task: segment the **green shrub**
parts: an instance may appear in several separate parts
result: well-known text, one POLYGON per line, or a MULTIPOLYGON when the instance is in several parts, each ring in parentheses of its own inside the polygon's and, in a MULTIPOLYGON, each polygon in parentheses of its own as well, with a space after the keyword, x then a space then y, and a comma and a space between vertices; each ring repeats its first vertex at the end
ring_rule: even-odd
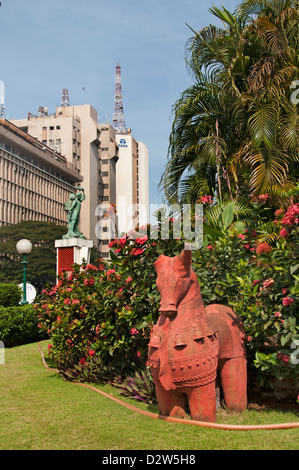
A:
POLYGON ((23 306, 13 307, 0 307, 0 339, 4 344, 5 347, 13 347, 37 341, 45 338, 46 336, 39 328, 36 314, 32 305, 28 304, 23 306))
POLYGON ((7 307, 17 306, 20 302, 22 298, 22 289, 17 285, 13 283, 0 283, 0 306, 7 307))

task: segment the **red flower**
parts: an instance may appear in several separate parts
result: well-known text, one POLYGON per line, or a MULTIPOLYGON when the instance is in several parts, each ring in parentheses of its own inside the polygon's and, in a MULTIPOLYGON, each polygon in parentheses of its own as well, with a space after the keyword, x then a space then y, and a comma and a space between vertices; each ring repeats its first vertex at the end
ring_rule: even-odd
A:
POLYGON ((257 248, 256 249, 256 253, 259 254, 267 253, 271 252, 271 246, 269 246, 266 242, 262 242, 264 243, 259 244, 257 248))
POLYGON ((140 248, 133 248, 131 252, 131 254, 135 255, 133 256, 139 256, 137 255, 143 254, 143 250, 140 248))
POLYGON ((126 283, 129 283, 133 278, 132 277, 128 277, 126 280, 126 283))
POLYGON ((86 362, 86 361, 85 357, 84 357, 80 359, 79 364, 85 364, 86 362))
POLYGON ((68 298, 67 297, 64 301, 65 306, 66 305, 69 305, 71 302, 72 301, 68 298))

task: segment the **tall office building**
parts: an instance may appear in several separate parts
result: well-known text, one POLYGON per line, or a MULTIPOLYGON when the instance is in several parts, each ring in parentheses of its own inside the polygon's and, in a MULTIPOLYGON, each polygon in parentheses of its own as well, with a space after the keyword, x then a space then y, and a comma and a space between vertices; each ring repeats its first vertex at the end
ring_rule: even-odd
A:
POLYGON ((141 226, 146 225, 149 221, 149 196, 148 173, 148 151, 146 147, 143 143, 136 141, 132 135, 130 130, 125 134, 115 134, 119 149, 119 158, 116 170, 116 205, 118 209, 118 228, 120 234, 134 230, 137 225, 141 226))
POLYGON ((82 183, 82 176, 75 172, 73 166, 66 159, 49 148, 5 119, 0 119, 0 225, 15 224, 23 220, 44 221, 53 222, 60 225, 67 225, 67 215, 64 209, 64 204, 69 198, 70 194, 76 192, 76 185, 82 183))

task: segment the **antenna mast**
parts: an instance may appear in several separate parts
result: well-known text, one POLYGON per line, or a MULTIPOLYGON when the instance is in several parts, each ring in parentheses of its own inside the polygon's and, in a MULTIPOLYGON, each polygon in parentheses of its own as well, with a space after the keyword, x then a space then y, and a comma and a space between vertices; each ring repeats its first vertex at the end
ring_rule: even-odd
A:
POLYGON ((69 94, 68 89, 64 88, 62 93, 61 106, 64 107, 68 106, 70 105, 69 98, 69 94))
POLYGON ((128 132, 125 123, 123 105, 122 96, 121 73, 121 66, 117 63, 115 70, 115 84, 114 107, 113 120, 112 124, 118 134, 127 134, 128 132))

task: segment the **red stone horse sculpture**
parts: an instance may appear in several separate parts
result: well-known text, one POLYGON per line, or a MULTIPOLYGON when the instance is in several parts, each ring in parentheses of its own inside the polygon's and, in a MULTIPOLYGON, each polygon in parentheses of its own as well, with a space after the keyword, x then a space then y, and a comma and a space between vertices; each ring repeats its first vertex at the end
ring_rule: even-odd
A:
POLYGON ((241 320, 228 306, 215 304, 204 307, 197 276, 191 267, 191 250, 183 250, 181 254, 173 258, 161 255, 154 264, 157 274, 157 286, 161 296, 160 316, 152 331, 149 346, 148 361, 155 385, 160 414, 181 418, 185 416, 186 400, 187 395, 191 419, 214 422, 216 418, 216 390, 215 386, 217 373, 221 382, 225 402, 228 409, 242 411, 247 407, 247 365, 245 347, 245 336, 241 320))

